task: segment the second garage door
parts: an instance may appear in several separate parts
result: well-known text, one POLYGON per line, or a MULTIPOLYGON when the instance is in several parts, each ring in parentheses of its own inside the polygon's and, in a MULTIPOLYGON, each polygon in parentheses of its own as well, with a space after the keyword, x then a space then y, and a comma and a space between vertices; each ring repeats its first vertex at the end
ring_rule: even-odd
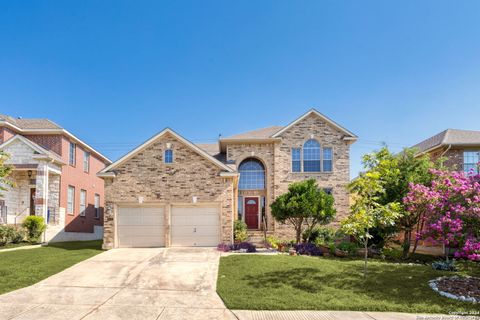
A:
POLYGON ((220 240, 220 212, 218 207, 202 207, 198 206, 186 207, 177 207, 173 206, 171 212, 171 246, 217 246, 220 240))
POLYGON ((118 247, 158 247, 165 246, 164 208, 160 207, 120 207, 118 210, 117 222, 118 242, 118 247))

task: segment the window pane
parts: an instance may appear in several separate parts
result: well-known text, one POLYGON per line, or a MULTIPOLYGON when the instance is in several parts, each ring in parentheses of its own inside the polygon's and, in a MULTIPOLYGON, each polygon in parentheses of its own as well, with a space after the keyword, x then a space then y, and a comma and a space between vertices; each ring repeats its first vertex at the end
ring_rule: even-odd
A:
POLYGON ((303 157, 304 169, 303 167, 304 172, 320 172, 320 145, 316 140, 312 139, 305 142, 303 150, 303 157))
POLYGON ((75 150, 76 146, 75 144, 71 142, 70 144, 69 153, 69 164, 71 165, 75 165, 75 150))
POLYGON ((262 164, 258 160, 250 159, 252 160, 247 160, 242 163, 239 167, 240 178, 239 185, 239 190, 260 190, 265 188, 265 171, 262 164))
POLYGON ((300 172, 301 170, 301 149, 299 148, 292 148, 292 172, 300 172))
POLYGON ((332 148, 323 148, 323 171, 326 172, 331 172, 332 170, 332 159, 333 155, 332 148))
POLYGON ((95 194, 94 204, 95 210, 95 218, 99 218, 100 214, 100 196, 97 194, 95 194))
POLYGON ((165 151, 164 162, 167 163, 173 163, 173 151, 171 150, 167 150, 165 151))
POLYGON ((85 172, 89 172, 89 165, 90 153, 88 152, 84 152, 83 167, 85 172))
POLYGON ((74 187, 69 186, 68 188, 67 195, 67 213, 74 213, 74 195, 75 191, 74 187))
POLYGON ((86 204, 86 192, 85 190, 81 190, 80 195, 80 214, 81 216, 85 216, 86 204))
POLYGON ((243 197, 239 196, 238 199, 238 219, 241 220, 242 220, 243 210, 243 197))
POLYGON ((469 173, 473 171, 473 173, 478 173, 479 171, 479 166, 478 166, 480 159, 480 152, 478 151, 465 151, 464 154, 464 165, 463 163, 464 171, 465 173, 469 173))

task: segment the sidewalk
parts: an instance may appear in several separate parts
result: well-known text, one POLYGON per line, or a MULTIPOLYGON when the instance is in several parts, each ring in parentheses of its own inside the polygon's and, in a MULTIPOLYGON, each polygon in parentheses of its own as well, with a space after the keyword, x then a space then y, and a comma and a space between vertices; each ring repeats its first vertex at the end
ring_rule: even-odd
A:
POLYGON ((454 319, 454 316, 429 314, 424 315, 420 314, 418 315, 405 313, 383 312, 367 312, 345 311, 262 311, 240 310, 231 310, 239 320, 416 320, 427 319, 432 320, 439 319, 454 319))

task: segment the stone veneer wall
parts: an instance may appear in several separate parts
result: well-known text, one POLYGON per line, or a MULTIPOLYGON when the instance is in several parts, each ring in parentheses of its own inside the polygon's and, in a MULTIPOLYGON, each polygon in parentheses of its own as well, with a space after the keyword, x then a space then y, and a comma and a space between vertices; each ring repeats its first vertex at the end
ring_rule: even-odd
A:
MULTIPOLYGON (((288 185, 292 182, 315 178, 319 186, 323 188, 332 188, 335 201, 335 206, 337 210, 336 218, 332 224, 337 227, 339 223, 349 212, 349 194, 346 187, 350 180, 349 172, 350 166, 350 159, 349 155, 350 147, 348 142, 343 140, 345 134, 332 126, 313 113, 286 131, 281 136, 282 142, 275 144, 275 186, 274 195, 276 197, 284 193, 288 190, 288 185), (291 169, 291 149, 295 147, 300 149, 306 141, 312 138, 312 137, 318 141, 322 147, 333 147, 333 172, 307 173, 293 173, 291 169)), ((275 230, 277 236, 290 239, 294 237, 294 231, 292 227, 284 224, 276 223, 275 230)))
POLYGON ((221 204, 221 240, 230 243, 233 239, 233 179, 219 177, 220 172, 224 171, 216 165, 180 142, 173 136, 167 133, 159 138, 153 143, 116 168, 116 179, 105 179, 105 197, 106 201, 104 219, 104 248, 113 248, 115 236, 114 214, 115 206, 124 203, 137 204, 139 195, 144 198, 144 203, 157 203, 166 205, 165 216, 165 221, 168 221, 169 212, 168 208, 171 203, 192 203, 192 196, 197 196, 197 203, 206 203, 213 202, 221 204), (165 164, 163 160, 163 154, 167 144, 171 142, 174 155, 174 164, 165 164))

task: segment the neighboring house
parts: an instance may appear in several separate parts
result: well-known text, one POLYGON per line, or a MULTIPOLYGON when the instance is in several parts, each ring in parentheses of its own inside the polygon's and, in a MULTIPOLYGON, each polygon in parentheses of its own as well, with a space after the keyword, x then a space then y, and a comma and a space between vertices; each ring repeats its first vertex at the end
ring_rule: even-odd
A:
POLYGON ((271 127, 220 139, 216 144, 193 144, 169 128, 162 131, 100 172, 98 176, 105 178, 105 195, 104 248, 156 246, 214 246, 221 242, 231 243, 233 239, 233 221, 240 218, 246 222, 251 240, 262 235, 262 230, 282 238, 293 239, 295 235, 291 226, 275 222, 271 215, 270 205, 276 197, 286 192, 290 183, 315 177, 320 187, 333 194, 337 211, 337 221, 349 212, 349 198, 346 186, 349 181, 349 147, 358 137, 313 109, 285 127, 271 127))
POLYGON ((1 213, 0 223, 19 224, 29 215, 43 216, 48 224, 44 239, 46 241, 59 241, 97 239, 103 237, 103 220, 104 186, 103 179, 97 177, 96 173, 105 168, 111 161, 71 133, 49 120, 45 119, 17 119, 0 114, 0 149, 11 156, 6 163, 13 166, 13 171, 9 179, 14 183, 14 187, 9 187, 0 201, 1 213))
POLYGON ((432 160, 436 160, 442 157, 445 158, 445 165, 452 170, 463 171, 469 173, 472 169, 475 173, 479 173, 480 151, 480 131, 461 130, 453 129, 448 129, 415 145, 414 148, 417 148, 419 154, 429 154, 432 160))

